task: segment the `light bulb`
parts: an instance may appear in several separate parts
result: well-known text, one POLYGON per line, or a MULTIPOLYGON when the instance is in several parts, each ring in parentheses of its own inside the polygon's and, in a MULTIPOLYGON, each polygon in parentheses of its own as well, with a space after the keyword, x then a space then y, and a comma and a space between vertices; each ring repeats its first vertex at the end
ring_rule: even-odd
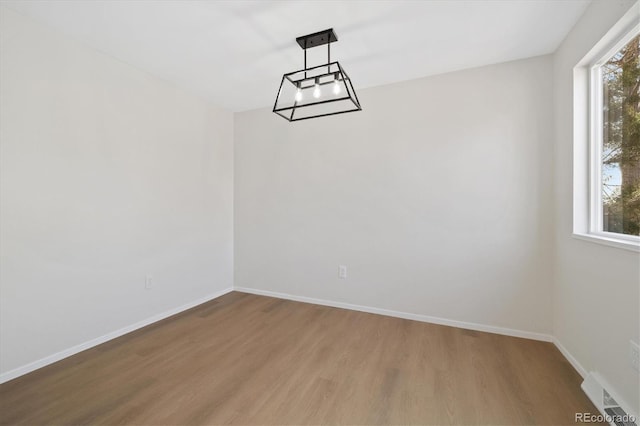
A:
POLYGON ((313 94, 314 98, 319 98, 321 96, 321 92, 320 87, 318 83, 319 82, 316 82, 314 92, 313 90, 313 94))
POLYGON ((341 90, 340 85, 337 79, 336 78, 333 89, 333 93, 334 95, 338 95, 339 94, 341 90))
POLYGON ((303 98, 301 89, 298 87, 295 97, 295 101, 300 102, 302 99, 303 98))

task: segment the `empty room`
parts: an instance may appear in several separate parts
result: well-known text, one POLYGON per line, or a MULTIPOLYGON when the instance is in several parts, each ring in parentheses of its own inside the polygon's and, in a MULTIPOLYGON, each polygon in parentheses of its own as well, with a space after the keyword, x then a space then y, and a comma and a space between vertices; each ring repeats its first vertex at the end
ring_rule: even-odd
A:
POLYGON ((576 425, 640 426, 640 0, 0 0, 0 425, 576 425))

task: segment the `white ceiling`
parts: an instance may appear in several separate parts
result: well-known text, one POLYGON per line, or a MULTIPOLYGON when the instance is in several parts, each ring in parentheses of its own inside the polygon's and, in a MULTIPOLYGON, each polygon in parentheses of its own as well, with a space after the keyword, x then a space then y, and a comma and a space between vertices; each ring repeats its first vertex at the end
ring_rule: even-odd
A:
MULTIPOLYGON (((338 59, 352 79, 356 89, 385 84, 456 70, 551 53, 555 50, 589 4, 590 0, 462 0, 434 1, 190 1, 156 0, 118 1, 114 0, 74 1, 57 0, 29 1, 8 0, 1 3, 76 38, 85 44, 178 85, 232 111, 240 111, 272 105, 283 73, 303 68, 303 52, 295 42, 295 37, 333 27, 340 41, 332 45, 332 59, 338 59)), ((326 62, 326 49, 320 47, 309 51, 310 63, 326 62)))

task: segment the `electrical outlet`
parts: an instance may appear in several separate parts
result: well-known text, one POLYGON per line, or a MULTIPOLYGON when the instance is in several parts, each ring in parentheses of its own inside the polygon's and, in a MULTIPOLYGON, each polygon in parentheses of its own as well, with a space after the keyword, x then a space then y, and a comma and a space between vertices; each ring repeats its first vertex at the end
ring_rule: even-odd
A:
POLYGON ((629 356, 631 365, 635 370, 640 371, 640 346, 636 343, 630 339, 629 356))
POLYGON ((153 288, 154 284, 153 281, 153 277, 149 275, 148 274, 145 278, 145 289, 149 289, 153 288))
POLYGON ((338 277, 341 279, 346 279, 347 277, 347 266, 343 265, 339 265, 339 272, 338 277))

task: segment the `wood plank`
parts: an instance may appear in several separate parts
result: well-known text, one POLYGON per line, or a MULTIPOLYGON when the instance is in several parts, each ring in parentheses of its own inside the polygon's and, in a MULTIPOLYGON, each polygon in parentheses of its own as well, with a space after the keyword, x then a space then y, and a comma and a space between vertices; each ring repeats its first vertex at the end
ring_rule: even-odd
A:
POLYGON ((178 425, 237 424, 572 424, 575 412, 597 412, 580 388, 581 378, 552 344, 383 316, 234 292, 1 385, 0 390, 0 424, 109 424, 174 424, 178 425))

